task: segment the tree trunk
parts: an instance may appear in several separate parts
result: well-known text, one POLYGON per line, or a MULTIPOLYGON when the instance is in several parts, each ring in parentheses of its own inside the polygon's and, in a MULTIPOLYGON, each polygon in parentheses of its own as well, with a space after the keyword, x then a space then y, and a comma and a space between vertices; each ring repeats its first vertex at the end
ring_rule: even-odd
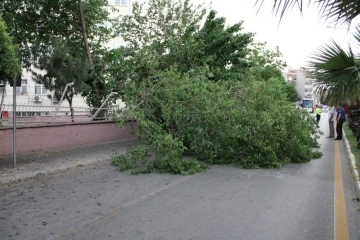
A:
MULTIPOLYGON (((82 3, 82 0, 78 0, 78 2, 80 14, 81 30, 83 38, 84 46, 88 60, 88 61, 90 65, 90 70, 93 71, 95 70, 94 67, 93 59, 91 54, 88 42, 86 28, 82 3)), ((93 76, 92 82, 92 86, 91 87, 93 92, 97 97, 97 98, 101 99, 101 97, 100 91, 95 81, 96 81, 93 76)), ((94 106, 98 107, 98 103, 96 103, 94 106)), ((101 100, 100 101, 99 105, 100 103, 101 105, 101 100)))
POLYGON ((73 98, 74 94, 72 87, 68 96, 67 92, 65 96, 65 97, 69 104, 71 118, 71 122, 75 122, 74 115, 74 109, 72 103, 73 98))
POLYGON ((82 0, 78 0, 78 3, 80 12, 80 16, 81 28, 84 44, 85 49, 87 56, 91 69, 92 71, 93 69, 93 61, 89 47, 88 42, 86 30, 84 15, 83 13, 82 0))
POLYGON ((74 122, 75 122, 74 117, 74 110, 72 104, 73 103, 69 103, 70 110, 71 116, 71 121, 74 122))
POLYGON ((2 109, 4 101, 5 93, 6 84, 4 84, 4 87, 2 93, 0 89, 0 92, 1 96, 0 109, 0 121, 2 118, 2 109))

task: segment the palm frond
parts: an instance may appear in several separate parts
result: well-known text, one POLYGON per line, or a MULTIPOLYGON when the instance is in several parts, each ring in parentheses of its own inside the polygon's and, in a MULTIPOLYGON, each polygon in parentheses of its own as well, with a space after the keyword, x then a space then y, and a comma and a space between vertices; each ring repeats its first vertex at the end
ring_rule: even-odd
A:
POLYGON ((332 20, 332 22, 339 23, 349 23, 360 14, 360 1, 358 0, 316 0, 318 1, 316 2, 321 4, 321 8, 323 11, 322 17, 328 20, 332 20))
MULTIPOLYGON (((307 0, 308 5, 313 4, 318 5, 319 13, 321 17, 336 23, 349 23, 356 17, 360 14, 360 0, 307 0)), ((281 21, 285 13, 290 10, 295 6, 297 6, 301 12, 304 10, 304 0, 273 0, 272 11, 274 15, 280 15, 280 21, 281 21)), ((258 6, 259 11, 265 0, 256 0, 255 7, 258 6)))
POLYGON ((311 67, 312 65, 312 74, 316 81, 316 90, 319 95, 327 101, 344 102, 344 101, 358 99, 360 95, 360 68, 350 47, 348 51, 345 50, 333 40, 331 44, 322 47, 317 51, 312 58, 311 67))
POLYGON ((353 36, 356 41, 356 42, 358 45, 359 47, 360 45, 360 24, 358 24, 354 33, 353 36))
MULTIPOLYGON (((286 12, 293 8, 293 7, 297 5, 299 7, 300 11, 303 11, 303 0, 273 0, 272 13, 275 15, 280 15, 280 22, 285 12, 286 12)), ((255 5, 255 7, 258 6, 258 11, 260 10, 265 0, 256 0, 255 5)))

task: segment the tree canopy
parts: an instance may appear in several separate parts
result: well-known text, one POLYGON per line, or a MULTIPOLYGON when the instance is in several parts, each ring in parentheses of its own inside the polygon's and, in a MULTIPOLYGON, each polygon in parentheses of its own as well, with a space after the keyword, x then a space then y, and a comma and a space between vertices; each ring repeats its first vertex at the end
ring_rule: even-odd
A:
POLYGON ((116 11, 108 5, 108 1, 102 0, 89 0, 85 1, 77 0, 63 0, 59 1, 37 0, 22 0, 16 1, 8 0, 0 1, 0 12, 2 12, 4 21, 8 24, 9 33, 14 39, 14 43, 18 45, 22 53, 22 58, 24 66, 29 68, 37 65, 40 58, 46 58, 49 54, 49 47, 53 45, 57 42, 62 42, 69 49, 68 53, 73 57, 78 59, 77 62, 88 61, 91 66, 92 74, 86 79, 85 84, 87 87, 82 90, 82 95, 87 97, 89 105, 95 106, 99 106, 106 95, 108 91, 105 85, 105 81, 101 70, 103 65, 102 58, 108 52, 104 44, 116 34, 119 24, 118 18, 110 18, 110 11, 116 11))
POLYGON ((7 28, 5 23, 0 16, 0 80, 9 81, 11 81, 21 72, 20 67, 20 60, 18 57, 17 50, 15 46, 12 41, 12 39, 9 35, 7 31, 7 28))
POLYGON ((72 102, 74 95, 81 93, 86 86, 84 82, 89 76, 89 64, 71 55, 70 51, 67 46, 60 43, 51 46, 51 53, 49 49, 50 54, 39 59, 39 64, 41 70, 45 69, 46 73, 42 74, 38 74, 34 73, 34 80, 37 82, 43 83, 45 87, 54 93, 54 97, 60 99, 65 89, 67 84, 73 83, 73 85, 68 89, 64 96, 69 103, 72 120, 74 121, 74 111, 73 107, 72 102))

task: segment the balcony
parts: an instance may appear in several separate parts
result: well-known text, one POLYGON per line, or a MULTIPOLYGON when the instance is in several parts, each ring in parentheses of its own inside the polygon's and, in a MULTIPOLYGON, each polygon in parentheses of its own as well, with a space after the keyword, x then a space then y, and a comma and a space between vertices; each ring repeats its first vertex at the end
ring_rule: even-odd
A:
POLYGON ((311 86, 306 86, 305 88, 305 92, 310 92, 311 93, 313 91, 313 87, 311 86))
POLYGON ((316 81, 313 79, 309 78, 305 78, 305 85, 311 85, 316 81))
POLYGON ((305 91, 304 97, 307 98, 312 98, 313 96, 313 94, 311 93, 306 93, 305 91))

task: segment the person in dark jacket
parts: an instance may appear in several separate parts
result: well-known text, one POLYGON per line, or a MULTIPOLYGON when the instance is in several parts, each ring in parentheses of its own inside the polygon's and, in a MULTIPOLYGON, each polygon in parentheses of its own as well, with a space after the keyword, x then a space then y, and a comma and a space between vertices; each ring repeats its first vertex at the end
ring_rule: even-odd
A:
POLYGON ((345 110, 341 104, 340 104, 338 108, 338 112, 336 120, 337 120, 336 128, 337 136, 334 140, 342 140, 342 126, 345 120, 345 110))

